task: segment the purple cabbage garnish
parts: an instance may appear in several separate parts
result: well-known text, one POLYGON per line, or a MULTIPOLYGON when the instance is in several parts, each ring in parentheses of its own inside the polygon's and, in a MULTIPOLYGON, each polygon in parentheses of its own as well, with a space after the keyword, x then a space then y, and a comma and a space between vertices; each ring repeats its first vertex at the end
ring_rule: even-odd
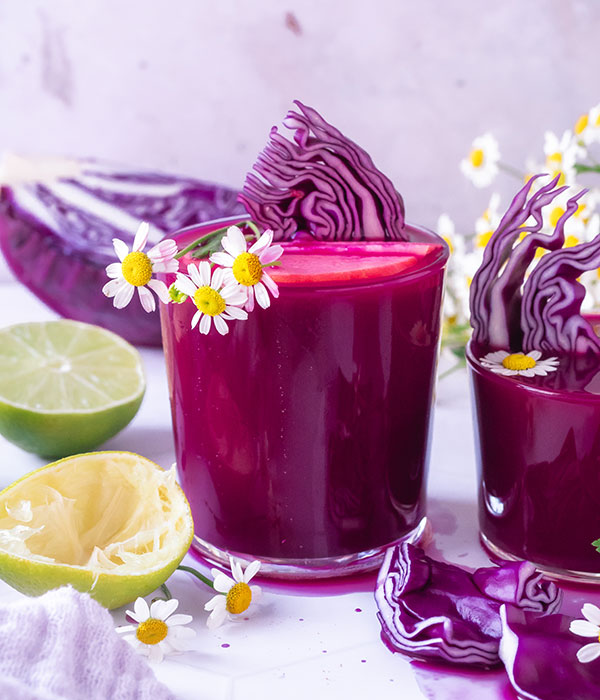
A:
POLYGON ((253 166, 257 174, 248 173, 240 198, 254 221, 264 229, 273 229, 275 240, 292 239, 298 231, 309 233, 318 240, 405 240, 403 200, 388 178, 378 171, 368 154, 326 121, 313 109, 295 101, 300 113, 291 110, 284 121, 285 126, 294 131, 293 142, 281 135, 275 126, 270 131, 270 141, 253 166))
POLYGON ((564 245, 564 227, 567 220, 578 209, 577 201, 586 191, 580 192, 568 200, 565 211, 550 235, 540 232, 543 226, 542 209, 568 187, 556 187, 559 177, 555 178, 528 197, 535 181, 543 175, 537 175, 529 180, 516 196, 501 220, 484 251, 482 264, 474 276, 470 293, 471 320, 474 341, 491 349, 509 349, 521 352, 523 343, 522 312, 522 290, 527 271, 534 258, 538 247, 555 252, 564 245), (533 223, 525 225, 530 217, 534 219, 533 223))
POLYGON ((526 352, 535 349, 548 352, 560 351, 571 354, 600 354, 600 340, 591 323, 581 316, 581 305, 586 293, 585 288, 577 279, 583 272, 600 268, 600 234, 592 241, 549 253, 540 260, 525 283, 522 302, 522 313, 523 347, 526 352))
POLYGON ((243 207, 236 201, 237 191, 190 178, 168 175, 89 160, 58 161, 59 173, 49 178, 44 166, 38 167, 35 162, 15 158, 12 170, 26 168, 26 180, 10 186, 9 168, 0 169, 0 247, 15 276, 46 304, 63 316, 99 325, 114 331, 135 344, 161 345, 159 314, 146 314, 136 299, 123 310, 114 309, 111 299, 106 298, 101 291, 107 280, 105 267, 116 260, 112 244, 113 237, 123 239, 130 247, 140 221, 150 222, 149 247, 181 227, 243 212, 243 207), (36 166, 40 174, 36 181, 36 166))
POLYGON ((500 656, 512 685, 519 697, 530 700, 593 700, 600 697, 600 660, 584 663, 578 661, 576 654, 583 645, 592 640, 579 637, 568 630, 573 618, 558 614, 541 617, 513 606, 505 606, 501 609, 502 635, 500 646, 500 656))
POLYGON ((500 607, 504 602, 539 614, 553 613, 560 604, 560 592, 555 584, 545 581, 530 562, 508 563, 498 567, 485 567, 471 573, 457 566, 436 561, 425 555, 421 549, 406 543, 388 550, 378 578, 375 595, 383 640, 390 650, 403 653, 422 660, 436 660, 455 664, 488 668, 500 664, 498 653, 501 634, 500 607))

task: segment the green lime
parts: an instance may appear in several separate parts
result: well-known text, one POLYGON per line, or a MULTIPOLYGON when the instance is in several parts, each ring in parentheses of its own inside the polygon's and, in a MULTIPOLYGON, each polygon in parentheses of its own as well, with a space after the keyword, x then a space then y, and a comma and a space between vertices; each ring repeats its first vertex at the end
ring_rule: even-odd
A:
POLYGON ((0 330, 0 433, 10 441, 27 451, 48 457, 58 457, 91 450, 124 428, 137 413, 145 391, 145 380, 140 356, 136 349, 116 334, 96 326, 74 321, 60 320, 47 322, 19 324, 0 330))
POLYGON ((193 536, 193 522, 188 502, 176 481, 173 470, 165 471, 152 462, 136 454, 115 451, 90 453, 66 458, 43 467, 21 478, 0 493, 0 578, 26 595, 39 595, 51 589, 68 584, 80 591, 88 593, 107 608, 119 607, 153 591, 166 581, 188 550, 193 536))

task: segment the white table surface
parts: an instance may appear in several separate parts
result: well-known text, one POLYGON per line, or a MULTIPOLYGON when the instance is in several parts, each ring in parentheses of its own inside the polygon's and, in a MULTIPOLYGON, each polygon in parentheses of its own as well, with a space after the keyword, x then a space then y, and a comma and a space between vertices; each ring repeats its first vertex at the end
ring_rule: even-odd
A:
MULTIPOLYGON (((375 698, 488 700, 507 696, 497 690, 498 674, 483 675, 475 682, 458 675, 454 677, 410 663, 405 657, 390 653, 381 641, 372 592, 375 574, 323 584, 273 584, 260 580, 264 593, 249 619, 228 623, 213 632, 206 627, 203 605, 211 596, 211 591, 184 572, 176 572, 168 582, 173 595, 180 600, 179 612, 192 613, 197 634, 193 651, 168 658, 154 668, 157 677, 170 688, 177 698, 223 700, 328 698, 346 700, 368 694, 375 698)), ((433 538, 426 548, 430 555, 474 568, 490 562, 478 543, 475 500, 476 486, 471 419, 466 372, 459 371, 442 380, 438 387, 428 491, 428 510, 433 538)), ((134 451, 168 468, 174 460, 168 393, 162 354, 160 349, 141 349, 148 379, 147 393, 139 413, 125 430, 105 444, 104 448, 134 451)), ((19 322, 52 319, 55 315, 25 289, 13 282, 0 283, 0 327, 19 322)), ((46 462, 21 450, 0 437, 0 489, 46 462)), ((23 597, 0 581, 0 600, 4 603, 23 597)), ((124 608, 113 612, 115 624, 124 624, 124 608)), ((198 566, 189 554, 184 563, 198 566)))

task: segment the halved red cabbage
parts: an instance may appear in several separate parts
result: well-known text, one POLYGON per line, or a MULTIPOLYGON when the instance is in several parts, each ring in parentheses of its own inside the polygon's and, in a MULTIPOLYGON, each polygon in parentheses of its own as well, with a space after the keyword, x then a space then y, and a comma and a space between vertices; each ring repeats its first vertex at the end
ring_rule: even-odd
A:
POLYGON ((123 239, 130 247, 141 220, 150 222, 149 246, 181 227, 242 212, 244 208, 236 201, 237 191, 195 179, 158 173, 91 160, 68 160, 64 169, 65 177, 48 178, 45 169, 40 167, 40 181, 35 181, 35 164, 28 168, 27 180, 7 187, 6 178, 0 191, 0 248, 15 276, 45 303, 62 316, 100 325, 114 331, 133 343, 147 345, 161 345, 159 314, 147 314, 135 298, 125 309, 116 310, 100 290, 106 282, 105 266, 116 260, 112 245, 112 237, 123 239))
POLYGON ((527 562, 508 563, 498 567, 485 567, 471 573, 457 566, 436 561, 425 555, 421 549, 407 543, 388 549, 378 577, 375 595, 384 643, 394 652, 401 652, 422 660, 437 660, 454 664, 489 668, 499 664, 498 648, 501 635, 500 606, 505 602, 539 614, 552 613, 560 606, 560 592, 555 584, 544 581, 533 565, 527 562))
POLYGON ((313 109, 295 101, 300 113, 290 110, 283 124, 294 132, 293 143, 281 135, 275 126, 270 131, 270 141, 253 166, 257 174, 248 173, 240 198, 255 222, 264 229, 273 229, 275 240, 292 239, 297 231, 307 232, 318 240, 385 239, 404 240, 404 207, 402 198, 387 177, 377 170, 368 154, 326 121, 313 109))
POLYGON ((520 697, 532 700, 593 700, 600 697, 600 662, 580 663, 576 656, 578 649, 595 640, 577 636, 569 631, 569 625, 573 618, 558 614, 549 615, 544 617, 510 606, 501 608, 502 632, 499 654, 513 687, 520 697))
POLYGON ((600 234, 592 241, 550 252, 538 262, 524 286, 522 305, 521 324, 523 332, 523 347, 526 352, 536 349, 547 352, 562 352, 572 354, 600 353, 600 340, 591 323, 581 315, 581 305, 586 293, 585 287, 577 279, 583 272, 600 268, 600 234))
POLYGON ((525 276, 538 248, 554 251, 560 249, 564 243, 564 227, 567 220, 577 209, 577 201, 586 191, 580 192, 568 200, 565 211, 556 224, 552 234, 541 233, 543 222, 541 210, 568 187, 556 187, 559 177, 555 178, 528 197, 533 184, 542 174, 531 178, 515 197, 490 240, 484 251, 482 264, 474 276, 470 292, 471 323, 474 341, 491 349, 509 349, 521 352, 523 340, 521 297, 525 276), (534 223, 525 225, 530 217, 534 219, 534 223))

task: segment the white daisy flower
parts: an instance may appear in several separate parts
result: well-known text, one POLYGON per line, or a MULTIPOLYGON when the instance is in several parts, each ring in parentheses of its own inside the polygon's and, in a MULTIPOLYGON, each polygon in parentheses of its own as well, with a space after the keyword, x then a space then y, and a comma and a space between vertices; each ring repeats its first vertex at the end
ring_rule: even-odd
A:
POLYGON ((497 192, 491 196, 488 206, 481 216, 475 221, 476 242, 476 246, 480 248, 485 248, 495 230, 496 230, 501 220, 501 216, 499 212, 500 196, 497 192))
POLYGON ((190 648, 189 641, 197 634, 193 629, 184 627, 193 620, 192 615, 182 614, 173 614, 177 608, 179 604, 177 599, 163 600, 157 600, 149 607, 144 598, 138 598, 134 604, 134 612, 127 610, 126 614, 135 621, 137 625, 126 625, 115 628, 117 632, 124 634, 124 639, 131 643, 138 652, 148 657, 150 661, 158 663, 162 661, 165 655, 176 652, 186 651, 190 648))
POLYGON ((521 352, 517 353, 510 353, 503 350, 488 353, 488 354, 479 360, 482 365, 493 372, 506 376, 517 375, 527 377, 540 376, 544 376, 553 371, 556 371, 559 362, 556 357, 551 357, 541 361, 542 352, 535 350, 525 354, 521 352))
POLYGON ((279 296, 278 286, 264 269, 266 265, 279 259, 283 252, 283 247, 279 245, 272 245, 273 231, 269 230, 265 231, 255 243, 247 251, 247 242, 241 230, 235 226, 231 226, 220 242, 225 252, 217 252, 209 257, 212 262, 227 268, 225 277, 227 281, 234 281, 247 288, 248 295, 245 307, 247 311, 252 311, 254 307, 254 299, 263 308, 268 308, 270 304, 269 291, 275 299, 279 296))
POLYGON ((589 113, 584 113, 578 118, 574 127, 574 133, 580 144, 589 145, 592 143, 600 141, 600 103, 590 109, 589 113))
POLYGON ((213 319, 216 330, 222 335, 228 334, 229 330, 226 321, 235 320, 246 320, 248 316, 247 312, 240 308, 247 300, 246 292, 241 286, 234 282, 227 283, 225 279, 225 270, 221 268, 215 268, 211 276, 211 266, 207 260, 202 260, 197 267, 193 262, 187 266, 189 277, 181 273, 177 273, 176 284, 176 289, 191 298, 198 309, 192 318, 191 327, 195 328, 199 324, 199 332, 208 335, 213 319))
POLYGON ((483 187, 488 186, 492 182, 498 171, 498 163, 500 156, 498 142, 492 134, 487 133, 474 139, 471 150, 467 158, 460 161, 460 168, 463 174, 477 187, 483 187))
POLYGON ((239 562, 230 557, 231 578, 216 568, 211 570, 214 580, 214 589, 219 592, 205 604, 205 610, 212 611, 207 620, 207 626, 212 629, 220 626, 226 619, 244 612, 248 609, 252 601, 257 599, 261 593, 260 587, 247 585, 260 569, 260 561, 254 561, 249 564, 244 572, 239 562))
POLYGON ((113 246, 120 262, 107 265, 106 272, 111 281, 104 285, 102 292, 109 298, 114 297, 113 303, 114 307, 120 309, 126 307, 132 299, 135 289, 137 288, 140 301, 145 311, 150 312, 154 311, 156 307, 154 298, 150 291, 154 291, 160 300, 164 303, 169 303, 169 296, 167 288, 163 282, 152 278, 154 273, 161 272, 177 272, 179 264, 174 258, 178 248, 174 240, 168 239, 162 241, 152 248, 146 253, 142 252, 147 242, 149 231, 149 226, 148 222, 142 222, 138 228, 131 252, 125 242, 119 239, 113 239, 113 246))
POLYGON ((560 175, 557 186, 573 183, 575 179, 576 175, 574 167, 577 160, 586 153, 573 137, 573 132, 566 130, 560 138, 551 131, 546 131, 544 135, 544 153, 546 157, 545 168, 550 174, 552 178, 560 175))
POLYGON ((570 624, 570 632, 578 636, 594 638, 599 641, 585 645, 577 651, 577 658, 582 663, 588 663, 594 660, 600 656, 600 609, 595 604, 587 603, 583 605, 581 612, 585 619, 573 620, 570 624))

